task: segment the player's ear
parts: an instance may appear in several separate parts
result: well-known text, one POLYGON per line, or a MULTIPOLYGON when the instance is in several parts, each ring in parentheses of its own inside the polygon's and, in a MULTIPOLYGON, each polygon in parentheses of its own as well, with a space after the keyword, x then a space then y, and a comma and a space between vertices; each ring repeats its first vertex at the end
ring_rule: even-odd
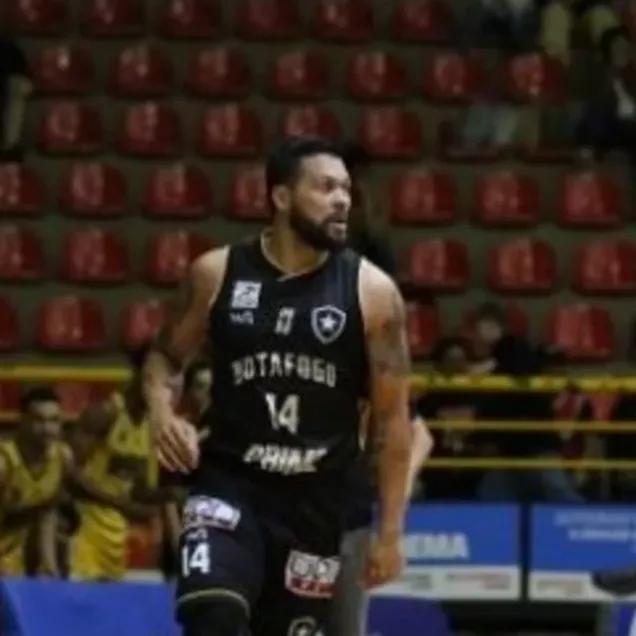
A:
POLYGON ((274 187, 272 191, 272 199, 275 209, 276 210, 288 211, 291 207, 291 192, 290 188, 286 185, 281 184, 274 187))

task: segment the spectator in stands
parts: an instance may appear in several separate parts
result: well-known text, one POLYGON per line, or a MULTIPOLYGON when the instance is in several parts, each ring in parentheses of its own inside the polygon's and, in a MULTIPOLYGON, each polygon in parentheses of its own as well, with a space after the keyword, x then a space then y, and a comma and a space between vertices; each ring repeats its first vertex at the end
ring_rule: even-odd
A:
POLYGON ((48 387, 37 387, 26 391, 21 400, 21 421, 13 439, 0 443, 0 576, 25 576, 28 572, 27 561, 37 562, 37 573, 50 576, 59 576, 61 571, 56 550, 57 503, 61 495, 65 477, 71 470, 72 459, 70 449, 61 442, 62 416, 59 401, 54 391, 48 387), (27 545, 34 547, 35 555, 27 555, 27 545))
POLYGON ((141 372, 148 350, 143 348, 131 354, 132 380, 122 393, 117 392, 104 404, 90 407, 81 415, 73 437, 73 445, 80 469, 75 476, 75 490, 77 494, 80 525, 71 547, 71 577, 83 580, 118 580, 124 576, 126 569, 126 550, 130 520, 144 521, 159 512, 159 504, 170 495, 158 489, 158 469, 155 455, 151 451, 150 431, 146 419, 146 407, 141 388, 141 372))
POLYGON ((0 34, 0 161, 12 161, 20 158, 22 150, 22 143, 23 127, 26 103, 33 90, 28 71, 28 63, 24 54, 13 40, 5 35, 0 34))
MULTIPOLYGON (((477 320, 477 332, 479 344, 484 348, 485 357, 475 368, 477 372, 511 376, 516 378, 544 373, 562 361, 563 357, 558 351, 534 346, 523 338, 507 333, 504 313, 497 305, 488 303, 480 309, 477 320)), ((576 503, 583 500, 575 487, 570 475, 562 469, 520 470, 497 469, 489 471, 478 486, 478 497, 483 500, 496 501, 552 501, 576 503)), ((501 395, 485 397, 482 403, 482 415, 484 419, 498 421, 527 421, 546 422, 554 420, 553 397, 548 394, 512 390, 501 395)), ((536 431, 527 432, 499 432, 484 436, 484 440, 490 448, 490 454, 503 458, 514 458, 557 459, 561 457, 562 442, 557 432, 536 431)))
MULTIPOLYGON (((425 394, 417 401, 416 410, 427 422, 443 422, 472 421, 481 417, 481 393, 472 390, 452 391, 433 390, 425 394)), ((482 473, 472 470, 445 470, 428 472, 424 485, 424 494, 427 499, 435 498, 464 500, 473 498, 475 494, 475 484, 482 473)), ((469 342, 462 338, 443 338, 435 347, 432 356, 435 371, 447 377, 470 373, 471 355, 469 342)), ((479 435, 451 428, 441 428, 433 427, 434 457, 459 457, 472 456, 479 453, 479 435)))

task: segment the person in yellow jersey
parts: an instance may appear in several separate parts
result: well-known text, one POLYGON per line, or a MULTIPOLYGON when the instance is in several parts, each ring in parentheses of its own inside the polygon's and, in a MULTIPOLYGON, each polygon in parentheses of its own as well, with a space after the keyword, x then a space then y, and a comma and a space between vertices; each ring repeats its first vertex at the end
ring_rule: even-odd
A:
POLYGON ((158 471, 151 448, 150 431, 146 421, 146 405, 140 389, 139 371, 145 359, 146 351, 142 349, 131 354, 132 380, 122 393, 116 392, 105 403, 90 407, 82 414, 75 428, 72 443, 78 465, 74 486, 80 523, 71 545, 70 563, 71 577, 77 580, 121 580, 126 572, 127 541, 130 521, 145 521, 158 512, 161 494, 157 489, 158 471))
POLYGON ((25 392, 21 400, 21 419, 19 427, 14 437, 0 443, 0 576, 23 576, 27 574, 28 561, 38 564, 36 573, 51 576, 59 576, 61 572, 56 546, 57 505, 62 493, 65 476, 71 470, 72 462, 71 450, 60 440, 62 417, 59 401, 54 391, 48 387, 35 387, 25 392), (28 546, 32 546, 37 554, 27 555, 28 546))

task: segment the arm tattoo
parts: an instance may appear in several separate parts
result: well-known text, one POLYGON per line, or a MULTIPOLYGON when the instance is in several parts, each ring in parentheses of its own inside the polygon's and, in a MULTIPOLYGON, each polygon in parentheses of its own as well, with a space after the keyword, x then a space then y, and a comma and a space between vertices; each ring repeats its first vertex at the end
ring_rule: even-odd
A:
POLYGON ((403 304, 397 292, 393 293, 390 314, 386 317, 379 332, 371 338, 369 350, 370 363, 376 372, 381 374, 402 375, 408 374, 410 370, 409 350, 407 341, 405 323, 405 314, 403 304))
POLYGON ((180 370, 183 365, 182 362, 172 349, 171 342, 172 333, 174 328, 186 315, 193 301, 194 295, 194 286, 190 276, 186 276, 181 282, 177 293, 169 305, 167 318, 164 324, 160 330, 155 341, 154 348, 160 352, 165 356, 172 366, 180 370))

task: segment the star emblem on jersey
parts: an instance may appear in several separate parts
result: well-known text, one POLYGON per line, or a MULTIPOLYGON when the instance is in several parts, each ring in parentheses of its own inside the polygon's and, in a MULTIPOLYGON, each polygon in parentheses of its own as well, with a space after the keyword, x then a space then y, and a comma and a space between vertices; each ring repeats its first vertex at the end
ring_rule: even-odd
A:
POLYGON ((330 305, 313 308, 311 315, 311 324, 313 332, 320 342, 324 344, 329 344, 333 342, 340 336, 344 329, 346 322, 346 313, 338 308, 330 305))
POLYGON ((232 292, 231 305, 231 309, 254 309, 258 308, 261 289, 262 285, 258 282, 246 281, 237 281, 234 285, 232 292))

